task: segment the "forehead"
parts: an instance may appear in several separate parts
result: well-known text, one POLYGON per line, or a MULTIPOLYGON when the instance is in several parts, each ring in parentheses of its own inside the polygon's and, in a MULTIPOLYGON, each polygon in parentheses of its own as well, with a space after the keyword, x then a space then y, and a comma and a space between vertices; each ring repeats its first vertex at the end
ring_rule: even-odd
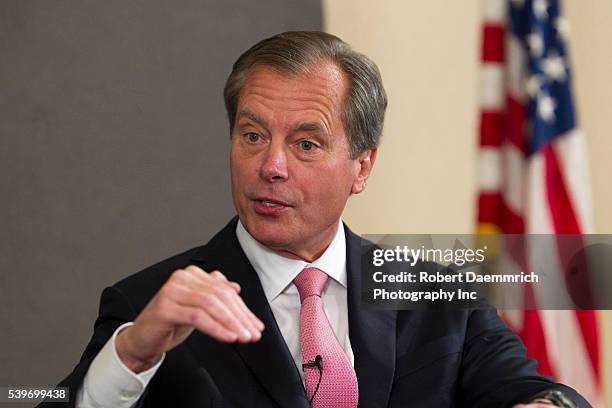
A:
POLYGON ((245 109, 263 111, 258 113, 276 114, 280 111, 285 113, 292 112, 303 112, 312 111, 327 116, 329 121, 342 110, 348 86, 347 76, 335 63, 323 61, 298 74, 280 71, 272 67, 264 66, 255 66, 248 72, 238 99, 238 110, 245 109))

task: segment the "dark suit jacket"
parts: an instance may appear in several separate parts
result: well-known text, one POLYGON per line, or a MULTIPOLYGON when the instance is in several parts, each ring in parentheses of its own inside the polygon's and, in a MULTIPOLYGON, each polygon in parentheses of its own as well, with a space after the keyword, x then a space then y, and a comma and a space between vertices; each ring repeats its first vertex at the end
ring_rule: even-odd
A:
MULTIPOLYGON (((375 310, 364 306, 361 301, 361 276, 359 269, 362 240, 345 227, 347 240, 348 304, 350 342, 354 353, 361 407, 509 407, 547 389, 560 389, 583 407, 590 405, 572 390, 537 374, 535 361, 526 358, 523 344, 500 320, 494 310, 424 311, 401 311, 375 310)), ((207 244, 170 258, 131 276, 104 290, 93 336, 75 370, 59 385, 70 387, 71 406, 91 362, 119 325, 134 319, 174 271, 193 263, 208 271, 219 270, 242 287, 241 295, 249 308, 256 313, 266 326, 262 339, 256 343, 246 345, 221 343, 195 331, 185 342, 170 351, 139 402, 142 407, 308 407, 308 401, 298 372, 273 316, 257 275, 240 247, 235 232, 236 222, 235 218, 207 244)))

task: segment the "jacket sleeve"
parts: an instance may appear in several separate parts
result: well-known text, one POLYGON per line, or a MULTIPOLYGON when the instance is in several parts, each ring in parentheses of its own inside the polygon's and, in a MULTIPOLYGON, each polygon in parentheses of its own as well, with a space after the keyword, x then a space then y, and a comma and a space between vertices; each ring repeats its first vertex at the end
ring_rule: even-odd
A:
MULTIPOLYGON (((108 340, 119 326, 127 322, 133 321, 137 315, 134 308, 120 290, 114 286, 105 288, 102 294, 100 303, 99 314, 94 325, 94 332, 79 362, 68 376, 58 384, 58 387, 68 387, 69 391, 69 403, 64 403, 64 407, 74 408, 77 392, 82 385, 85 376, 91 363, 108 340)), ((48 403, 44 402, 37 407, 48 408, 61 406, 56 403, 48 403)))
POLYGON ((462 358, 461 378, 459 382, 461 406, 480 407, 511 407, 516 404, 529 402, 537 394, 546 390, 560 390, 581 408, 591 408, 590 404, 572 388, 556 383, 549 378, 538 374, 536 370, 537 362, 526 356, 526 350, 522 342, 503 322, 494 309, 486 309, 472 310, 468 318, 467 330, 462 358))

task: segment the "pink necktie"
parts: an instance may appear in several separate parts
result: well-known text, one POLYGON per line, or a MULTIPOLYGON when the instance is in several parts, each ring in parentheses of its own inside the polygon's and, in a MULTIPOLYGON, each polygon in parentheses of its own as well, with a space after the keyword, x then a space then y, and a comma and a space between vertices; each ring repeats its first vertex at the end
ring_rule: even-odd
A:
MULTIPOLYGON (((321 295, 329 276, 324 272, 316 268, 304 268, 293 281, 299 291, 301 304, 300 319, 300 341, 303 361, 307 364, 315 361, 317 354, 322 357, 322 371, 321 382, 312 402, 312 407, 319 408, 356 408, 358 403, 358 385, 355 371, 335 336, 324 310, 321 295)), ((307 395, 311 400, 319 381, 319 369, 311 363, 311 367, 305 368, 305 379, 307 395)))

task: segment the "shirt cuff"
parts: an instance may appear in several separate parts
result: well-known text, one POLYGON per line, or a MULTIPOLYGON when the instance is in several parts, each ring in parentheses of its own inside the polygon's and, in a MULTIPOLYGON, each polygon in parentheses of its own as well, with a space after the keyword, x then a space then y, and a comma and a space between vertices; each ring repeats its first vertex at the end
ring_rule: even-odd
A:
POLYGON ((147 370, 137 374, 133 372, 122 362, 117 353, 115 342, 118 333, 125 328, 131 326, 133 322, 123 324, 117 328, 113 335, 107 342, 92 362, 84 379, 83 385, 77 396, 77 407, 81 408, 88 407, 100 408, 105 407, 127 408, 133 405, 142 395, 146 387, 159 368, 165 357, 165 353, 158 363, 147 370))

